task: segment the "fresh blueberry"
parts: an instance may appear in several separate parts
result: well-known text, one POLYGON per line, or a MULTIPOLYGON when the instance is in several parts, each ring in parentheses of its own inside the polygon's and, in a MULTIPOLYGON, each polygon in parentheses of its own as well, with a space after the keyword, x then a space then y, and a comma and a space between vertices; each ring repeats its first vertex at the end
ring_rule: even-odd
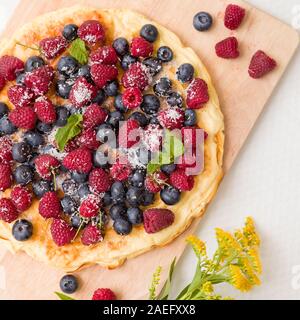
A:
POLYGON ((93 157, 93 163, 95 167, 105 169, 109 168, 110 164, 109 163, 109 155, 99 150, 98 150, 94 152, 93 157))
POLYGON ((172 87, 172 83, 171 80, 165 77, 159 79, 155 84, 153 88, 153 89, 156 95, 160 97, 164 97, 168 96, 172 87))
POLYGON ((184 126, 195 126, 197 123, 197 115, 195 110, 190 109, 186 109, 185 112, 185 119, 184 126))
POLYGON ((77 71, 79 67, 77 60, 70 56, 62 56, 58 62, 57 69, 60 74, 65 76, 68 77, 69 77, 75 74, 77 71))
POLYGON ((45 61, 39 56, 31 56, 33 57, 29 57, 25 63, 25 70, 26 72, 30 72, 40 67, 45 65, 45 61))
POLYGON ((106 99, 107 97, 103 89, 100 89, 97 93, 96 97, 91 101, 94 103, 96 103, 100 105, 103 104, 103 103, 106 99))
POLYGON ((205 31, 209 30, 212 25, 213 21, 212 17, 209 13, 205 12, 199 12, 194 16, 193 21, 194 28, 199 31, 205 31))
POLYGON ((0 131, 1 135, 8 135, 12 134, 17 131, 17 127, 14 126, 5 114, 0 120, 0 131))
POLYGON ((127 209, 125 205, 123 204, 116 204, 112 206, 109 211, 111 219, 115 221, 116 220, 121 218, 125 216, 126 214, 127 209))
POLYGON ((74 24, 69 24, 65 26, 62 33, 63 36, 66 40, 71 41, 75 40, 78 36, 77 34, 78 26, 74 24))
POLYGON ((40 133, 45 134, 49 133, 51 132, 53 127, 52 124, 42 123, 44 122, 38 121, 36 127, 36 128, 40 133))
POLYGON ((44 180, 39 180, 41 181, 34 182, 32 185, 34 194, 38 197, 36 198, 42 198, 42 196, 46 193, 50 191, 53 191, 53 186, 52 182, 44 180))
POLYGON ((144 185, 145 175, 145 171, 141 169, 136 169, 129 178, 128 180, 130 184, 134 187, 136 187, 140 188, 144 185))
POLYGON ((119 128, 119 125, 120 121, 124 121, 125 119, 123 114, 119 111, 114 111, 109 114, 108 123, 112 126, 117 129, 119 128))
POLYGON ((130 223, 132 223, 132 225, 138 225, 142 223, 143 221, 143 211, 140 209, 136 207, 132 207, 134 208, 128 208, 127 211, 127 218, 130 223))
POLYGON ((72 196, 75 195, 78 189, 78 185, 77 184, 74 180, 70 179, 66 179, 68 180, 63 181, 62 185, 62 189, 65 194, 68 195, 72 196))
POLYGON ((155 200, 155 194, 150 192, 146 190, 145 189, 143 197, 143 201, 141 205, 144 206, 148 206, 153 204, 155 200))
POLYGON ((15 222, 12 229, 12 233, 14 237, 17 241, 25 241, 32 237, 33 231, 33 227, 32 223, 24 219, 23 219, 15 222))
POLYGON ((119 84, 117 80, 115 80, 109 83, 105 86, 104 90, 107 96, 114 97, 118 95, 119 85, 119 84))
POLYGON ((25 142, 27 142, 30 146, 35 147, 37 147, 43 145, 45 141, 43 135, 35 131, 29 131, 25 132, 23 137, 25 142))
POLYGON ((133 187, 129 187, 127 193, 126 192, 126 197, 128 204, 134 207, 141 205, 143 201, 143 191, 141 188, 133 187))
POLYGON ((121 37, 116 39, 115 39, 113 43, 113 47, 118 55, 121 56, 123 56, 129 52, 129 44, 126 38, 121 37))
POLYGON ((129 117, 129 119, 133 119, 137 121, 141 127, 145 127, 147 126, 149 122, 147 117, 143 113, 139 112, 133 112, 129 117))
POLYGON ((2 102, 0 102, 0 118, 3 117, 3 116, 8 114, 9 110, 8 106, 4 103, 2 102))
POLYGON ((144 59, 142 63, 148 68, 151 74, 152 75, 154 76, 158 74, 162 69, 162 65, 161 61, 157 58, 153 57, 149 57, 149 58, 144 59))
POLYGON ((124 113, 128 111, 128 108, 124 106, 122 99, 122 94, 118 94, 120 95, 117 95, 114 101, 114 105, 116 110, 121 112, 124 113))
POLYGON ((111 141, 115 139, 115 135, 112 124, 104 123, 98 127, 97 136, 98 141, 102 142, 100 143, 105 143, 109 141, 111 141))
POLYGON ((25 71, 24 73, 20 73, 17 75, 16 82, 18 85, 24 85, 26 75, 25 71))
POLYGON ((140 36, 147 40, 147 41, 151 42, 155 42, 157 39, 159 32, 158 34, 158 30, 154 25, 150 24, 147 24, 143 26, 140 32, 140 36))
POLYGON ((59 97, 63 98, 64 99, 68 99, 71 91, 74 84, 74 83, 73 79, 69 79, 65 81, 63 80, 58 80, 56 86, 56 91, 59 97))
POLYGON ((174 172, 176 168, 176 164, 166 164, 161 166, 161 171, 166 174, 169 175, 173 172, 174 172))
POLYGON ((165 188, 161 190, 160 195, 161 198, 164 203, 168 205, 173 205, 177 204, 180 200, 181 194, 179 190, 171 186, 166 186, 165 188))
POLYGON ((132 56, 128 54, 124 55, 124 56, 121 61, 121 66, 123 70, 127 70, 131 64, 132 64, 138 61, 138 59, 137 58, 132 56))
POLYGON ((150 115, 155 114, 157 113, 160 107, 160 102, 158 98, 154 95, 150 94, 148 94, 143 97, 143 101, 141 105, 141 108, 145 113, 150 115))
POLYGON ((20 165, 15 169, 14 174, 15 181, 16 183, 21 185, 24 186, 33 181, 34 177, 34 173, 32 168, 28 165, 20 165))
POLYGON ((76 182, 80 184, 86 182, 88 178, 88 174, 76 172, 77 171, 73 171, 71 174, 71 178, 76 182))
POLYGON ((65 126, 67 123, 68 118, 69 116, 69 112, 67 108, 63 106, 60 106, 56 107, 57 120, 55 124, 57 125, 55 126, 61 127, 65 126))
POLYGON ((105 207, 109 206, 112 202, 111 196, 110 192, 105 192, 103 198, 103 204, 105 207))
POLYGON ((65 275, 60 281, 60 287, 63 292, 68 294, 72 294, 73 293, 77 290, 78 286, 78 282, 76 277, 72 275, 65 275))
POLYGON ((27 143, 25 142, 21 142, 19 143, 15 143, 12 147, 12 154, 13 158, 16 162, 23 163, 27 162, 31 156, 32 150, 31 146, 27 143))
POLYGON ((119 203, 123 203, 126 199, 126 190, 122 182, 118 181, 117 181, 113 183, 110 190, 112 202, 116 204, 119 203))
POLYGON ((75 199, 68 195, 65 195, 61 200, 61 205, 64 213, 71 215, 72 214, 76 212, 78 208, 78 205, 75 199))
POLYGON ((91 194, 91 192, 88 184, 86 183, 82 184, 81 184, 78 189, 78 192, 77 192, 80 199, 84 198, 90 194, 91 194))
POLYGON ((163 62, 170 62, 173 58, 173 52, 170 48, 166 46, 163 46, 158 49, 157 54, 158 59, 162 61, 163 62))
POLYGON ((144 146, 140 146, 136 151, 136 156, 137 156, 140 163, 145 166, 151 161, 151 155, 152 155, 151 151, 144 146))
POLYGON ((77 229, 83 226, 83 221, 81 217, 77 214, 73 214, 71 217, 70 222, 71 222, 71 226, 76 229, 77 229))
POLYGON ((173 107, 178 106, 178 107, 182 107, 183 105, 183 100, 184 102, 183 98, 179 93, 175 92, 170 92, 170 93, 167 98, 167 101, 168 105, 169 105, 173 107))
POLYGON ((128 221, 122 218, 118 219, 114 222, 113 227, 117 234, 122 235, 127 235, 131 233, 132 229, 132 224, 128 221))
POLYGON ((32 152, 30 159, 27 163, 31 168, 35 169, 35 160, 39 154, 35 152, 33 154, 32 152))
POLYGON ((178 80, 179 80, 184 83, 192 80, 194 76, 194 68, 191 64, 187 63, 183 64, 178 68, 178 69, 176 73, 178 80))
POLYGON ((155 125, 160 125, 160 123, 156 116, 157 115, 151 115, 149 119, 149 123, 155 125))
POLYGON ((92 79, 91 78, 90 68, 89 65, 85 65, 81 66, 78 70, 77 75, 79 77, 83 77, 87 79, 88 80, 92 79))

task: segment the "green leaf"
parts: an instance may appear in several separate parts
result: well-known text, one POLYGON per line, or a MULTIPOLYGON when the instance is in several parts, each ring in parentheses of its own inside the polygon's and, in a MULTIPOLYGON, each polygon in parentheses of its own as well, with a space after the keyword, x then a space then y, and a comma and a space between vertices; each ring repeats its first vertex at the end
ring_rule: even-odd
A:
POLYGON ((171 287, 172 280, 175 267, 176 261, 176 257, 175 257, 172 262, 170 266, 168 278, 163 287, 161 291, 161 292, 156 299, 157 300, 166 300, 168 299, 171 287))
POLYGON ((61 300, 75 300, 75 299, 62 293, 58 292, 54 292, 60 299, 61 300))
POLYGON ((78 38, 79 39, 74 40, 71 45, 69 49, 69 52, 72 57, 76 59, 79 63, 84 65, 85 64, 88 62, 88 58, 89 54, 84 41, 78 38))
POLYGON ((80 114, 72 114, 68 119, 67 124, 63 127, 58 129, 58 130, 55 136, 55 139, 57 143, 58 147, 60 151, 63 151, 65 147, 68 142, 79 134, 81 133, 82 128, 83 116, 80 114))

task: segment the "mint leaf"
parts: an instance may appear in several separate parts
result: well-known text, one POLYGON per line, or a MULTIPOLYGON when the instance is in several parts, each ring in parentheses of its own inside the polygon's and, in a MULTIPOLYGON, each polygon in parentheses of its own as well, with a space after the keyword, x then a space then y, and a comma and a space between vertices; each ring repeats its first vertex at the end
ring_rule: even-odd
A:
POLYGON ((80 114, 72 114, 68 119, 67 124, 63 127, 58 129, 58 130, 55 136, 55 139, 57 143, 58 147, 60 151, 63 151, 65 147, 68 142, 79 134, 81 133, 82 128, 83 116, 80 114))
POLYGON ((75 300, 75 299, 62 293, 58 292, 54 292, 60 299, 61 300, 75 300))
POLYGON ((71 45, 69 49, 69 52, 72 57, 76 59, 79 63, 84 65, 85 64, 88 62, 88 56, 89 54, 84 41, 78 38, 79 39, 74 40, 71 45))

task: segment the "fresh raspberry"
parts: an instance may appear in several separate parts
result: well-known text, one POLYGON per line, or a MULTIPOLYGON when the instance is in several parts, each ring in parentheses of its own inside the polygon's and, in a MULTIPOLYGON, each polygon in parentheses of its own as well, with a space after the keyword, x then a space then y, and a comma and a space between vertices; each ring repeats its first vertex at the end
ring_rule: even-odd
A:
POLYGON ((109 176, 103 169, 99 168, 93 170, 92 171, 89 176, 89 184, 92 191, 99 194, 105 192, 109 190, 112 182, 109 176))
POLYGON ((145 210, 143 215, 144 217, 144 227, 146 232, 150 234, 158 232, 168 227, 173 224, 175 217, 174 213, 171 210, 167 209, 157 209, 153 208, 155 209, 149 209, 145 210))
POLYGON ((87 246, 95 244, 100 242, 103 241, 103 236, 101 231, 97 226, 90 224, 84 229, 84 230, 81 236, 81 240, 83 244, 87 246))
POLYGON ((3 76, 0 75, 0 91, 5 87, 6 83, 6 82, 3 76))
POLYGON ((127 180, 132 172, 132 168, 131 168, 129 163, 124 163, 124 164, 117 161, 110 169, 110 174, 114 180, 120 181, 124 181, 127 180))
POLYGON ((225 12, 224 23, 224 24, 228 29, 233 30, 237 29, 241 24, 245 16, 245 9, 240 7, 240 6, 232 4, 228 5, 225 12))
POLYGON ((96 127, 104 123, 108 116, 108 113, 106 109, 102 108, 98 105, 97 104, 93 104, 89 106, 88 106, 83 116, 83 127, 87 129, 96 127))
POLYGON ((107 288, 100 288, 95 291, 93 295, 92 300, 117 300, 116 296, 112 290, 107 288))
POLYGON ((105 31, 103 27, 98 21, 94 20, 89 20, 87 21, 86 21, 79 27, 78 32, 78 36, 89 45, 93 45, 104 40, 105 36, 105 31))
POLYGON ((95 83, 99 88, 103 88, 108 82, 116 79, 118 75, 118 70, 115 66, 109 65, 97 64, 93 64, 91 67, 91 74, 92 78, 95 83))
POLYGON ((133 88, 127 88, 124 92, 122 96, 122 101, 125 107, 126 107, 129 109, 134 109, 139 107, 143 101, 143 97, 141 92, 139 88, 137 87, 133 88))
POLYGON ((59 218, 60 216, 61 210, 61 206, 60 201, 56 193, 51 191, 44 194, 39 203, 39 212, 42 217, 46 219, 53 218, 59 218))
POLYGON ((63 163, 64 167, 72 171, 77 171, 81 173, 89 173, 92 168, 92 156, 91 152, 88 148, 84 147, 81 147, 71 152, 64 158, 63 163))
POLYGON ((175 129, 179 129, 183 127, 185 117, 184 114, 184 110, 178 107, 169 107, 168 105, 168 107, 160 111, 157 118, 162 126, 163 127, 171 130, 175 129))
POLYGON ((25 187, 19 186, 15 186, 12 191, 11 194, 11 198, 15 206, 19 212, 23 212, 27 210, 31 205, 32 201, 32 195, 29 190, 25 187))
POLYGON ((134 119, 130 119, 127 121, 121 126, 118 139, 119 139, 119 146, 123 148, 130 148, 139 142, 140 126, 138 122, 134 119))
POLYGON ((91 53, 90 58, 92 64, 97 63, 109 65, 114 65, 117 63, 118 59, 116 52, 114 48, 110 46, 105 46, 99 48, 95 51, 91 53))
POLYGON ((66 39, 65 38, 61 36, 56 36, 58 37, 52 37, 46 38, 40 41, 39 46, 43 55, 48 59, 52 59, 56 57, 60 54, 68 47, 68 43, 66 39))
POLYGON ((15 109, 9 113, 9 120, 17 127, 23 129, 30 130, 34 129, 36 121, 36 115, 34 111, 31 107, 21 107, 23 108, 19 108, 15 109))
POLYGON ((37 99, 34 105, 34 110, 36 113, 38 119, 43 122, 49 124, 54 123, 56 120, 57 115, 56 114, 55 108, 53 104, 47 97, 43 96, 37 99))
POLYGON ((38 96, 46 94, 49 90, 51 85, 54 78, 54 70, 52 66, 46 65, 47 66, 42 66, 36 69, 31 72, 27 73, 24 81, 25 85, 29 88, 38 96))
POLYGON ((152 81, 152 77, 151 77, 149 69, 146 66, 139 62, 136 63, 132 64, 131 64, 127 71, 124 74, 122 78, 122 83, 125 88, 136 87, 143 91, 152 81))
POLYGON ((209 98, 208 87, 205 81, 201 79, 197 78, 192 81, 187 90, 187 97, 186 104, 187 102, 187 107, 191 109, 199 109, 203 107, 203 105, 209 101, 209 98))
POLYGON ((93 194, 89 194, 82 202, 79 208, 79 212, 82 217, 87 218, 91 218, 96 217, 99 213, 99 212, 101 205, 101 199, 97 196, 93 194))
POLYGON ((90 83, 83 77, 79 77, 74 84, 70 92, 70 96, 69 97, 70 101, 76 108, 80 108, 83 107, 92 101, 95 97, 97 93, 95 86, 90 83))
POLYGON ((63 246, 68 244, 72 241, 76 234, 76 230, 70 226, 62 219, 53 219, 50 229, 53 241, 55 242, 57 246, 63 246))
POLYGON ((194 185, 194 178, 195 177, 186 175, 185 170, 179 169, 178 169, 171 173, 170 178, 170 184, 174 187, 181 191, 189 191, 193 189, 194 185))
POLYGON ((76 143, 78 147, 84 146, 92 150, 97 150, 100 145, 100 143, 101 142, 97 141, 97 134, 95 130, 93 129, 87 129, 83 131, 82 132, 79 136, 78 135, 75 139, 75 143, 76 143))
POLYGON ((64 150, 67 153, 69 153, 77 149, 78 149, 79 146, 78 145, 76 141, 76 138, 71 140, 65 145, 64 150))
POLYGON ((146 58, 151 56, 153 52, 153 44, 141 37, 137 37, 132 40, 130 48, 132 56, 137 57, 146 58))
POLYGON ((163 134, 163 130, 160 125, 156 124, 149 124, 143 131, 143 143, 147 148, 149 150, 152 152, 157 152, 161 150, 162 146, 163 134))
POLYGON ((5 55, 0 58, 0 74, 4 79, 8 81, 12 81, 16 79, 18 73, 22 71, 24 68, 24 62, 19 59, 13 56, 11 56, 5 55))
POLYGON ((157 172, 152 175, 147 176, 145 180, 145 187, 149 192, 153 193, 157 193, 161 191, 166 182, 167 182, 168 178, 163 172, 157 172))
POLYGON ((27 107, 31 105, 33 101, 34 97, 34 95, 32 91, 28 88, 22 86, 16 85, 11 87, 8 90, 8 97, 11 103, 16 107, 27 107))
POLYGON ((36 157, 34 161, 36 170, 37 172, 43 179, 50 180, 53 178, 53 174, 56 169, 60 166, 60 162, 54 157, 52 155, 46 154, 41 154, 36 157))
POLYGON ((12 173, 11 168, 9 164, 3 164, 5 163, 1 164, 0 165, 0 191, 4 191, 9 188, 11 187, 12 183, 12 173))
POLYGON ((1 198, 0 201, 0 220, 2 220, 8 223, 10 223, 17 219, 18 217, 18 213, 16 208, 12 200, 7 198, 1 198))
POLYGON ((234 37, 229 37, 216 44, 215 49, 217 56, 226 59, 234 59, 238 57, 239 57, 240 54, 238 50, 238 40, 234 37))
POLYGON ((257 79, 262 77, 273 70, 277 65, 276 61, 269 56, 264 52, 260 50, 256 52, 252 58, 249 68, 249 74, 251 78, 257 79))
POLYGON ((12 154, 12 145, 13 143, 11 139, 7 136, 2 136, 4 137, 0 137, 0 164, 4 163, 6 164, 10 163, 13 159, 12 154))

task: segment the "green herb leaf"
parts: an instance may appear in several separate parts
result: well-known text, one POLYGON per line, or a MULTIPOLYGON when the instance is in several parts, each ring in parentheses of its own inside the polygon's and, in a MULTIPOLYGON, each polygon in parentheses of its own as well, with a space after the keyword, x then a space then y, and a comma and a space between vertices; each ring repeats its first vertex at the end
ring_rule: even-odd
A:
POLYGON ((69 52, 72 57, 76 59, 79 63, 84 65, 85 64, 88 62, 88 51, 87 49, 84 41, 78 38, 79 39, 74 40, 71 45, 69 49, 69 52))
POLYGON ((63 127, 58 129, 58 130, 55 136, 55 139, 57 143, 58 147, 60 151, 63 151, 65 147, 68 142, 79 134, 81 133, 82 128, 83 116, 80 114, 72 114, 68 119, 67 124, 63 127))
POLYGON ((62 293, 58 292, 54 292, 60 299, 61 300, 75 300, 75 299, 62 293))
POLYGON ((171 284, 173 276, 175 266, 176 262, 176 257, 175 257, 172 262, 170 266, 168 278, 163 287, 161 291, 161 292, 156 299, 157 300, 168 300, 169 295, 171 287, 171 284))

